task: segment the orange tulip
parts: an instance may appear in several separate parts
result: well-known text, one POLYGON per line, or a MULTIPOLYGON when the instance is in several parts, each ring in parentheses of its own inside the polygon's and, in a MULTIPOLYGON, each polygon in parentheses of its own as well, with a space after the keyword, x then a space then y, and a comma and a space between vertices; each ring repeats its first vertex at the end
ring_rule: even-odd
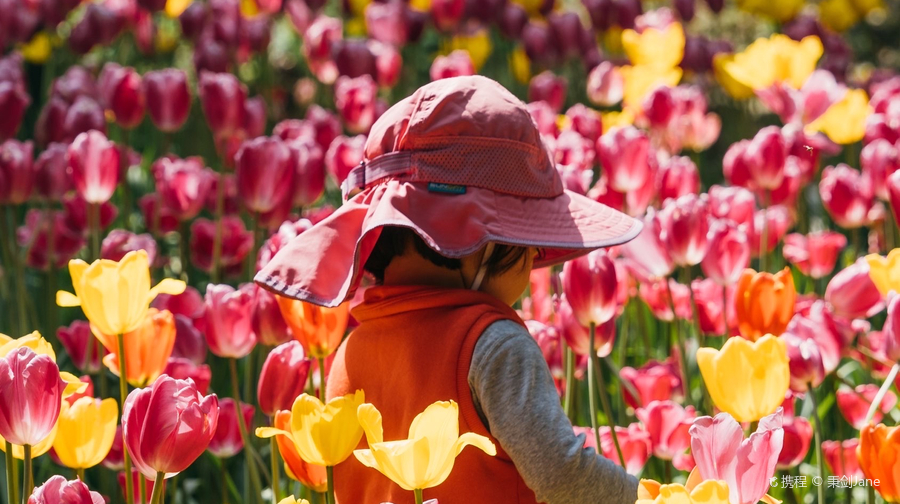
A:
MULTIPOLYGON (((154 308, 150 308, 143 322, 136 330, 126 333, 123 337, 126 362, 127 382, 135 387, 143 387, 153 382, 162 372, 165 368, 173 350, 176 334, 174 315, 166 310, 160 311, 154 308)), ((117 339, 115 335, 104 335, 92 327, 97 338, 110 353, 104 357, 103 362, 114 374, 119 375, 119 363, 117 339)))
POLYGON ((340 344, 347 327, 349 315, 349 306, 346 302, 334 308, 327 308, 282 296, 275 295, 279 308, 283 317, 292 331, 295 338, 302 344, 308 356, 318 359, 323 359, 335 351, 340 344))
POLYGON ((874 425, 870 424, 861 430, 860 441, 857 450, 859 464, 866 478, 872 480, 875 487, 887 502, 900 502, 900 482, 897 478, 900 473, 900 427, 887 427, 883 424, 874 425))
MULTIPOLYGON (((327 488, 326 467, 307 463, 302 460, 291 439, 286 436, 275 436, 281 458, 284 460, 285 471, 289 477, 298 481, 317 492, 325 492, 327 488)), ((275 428, 290 432, 291 428, 291 411, 283 410, 276 413, 274 423, 275 428)))
POLYGON ((796 293, 790 269, 786 268, 774 275, 766 272, 758 273, 751 269, 744 270, 736 286, 735 299, 735 308, 740 334, 753 342, 768 333, 779 337, 786 328, 794 313, 796 293))

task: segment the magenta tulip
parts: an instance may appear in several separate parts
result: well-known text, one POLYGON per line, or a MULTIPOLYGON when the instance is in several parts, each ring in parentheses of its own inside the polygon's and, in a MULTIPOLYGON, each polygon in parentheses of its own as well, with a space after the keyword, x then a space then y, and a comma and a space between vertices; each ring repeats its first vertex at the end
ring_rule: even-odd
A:
POLYGON ((352 137, 340 136, 334 140, 325 155, 325 163, 329 172, 339 184, 344 180, 352 169, 359 165, 363 158, 366 138, 363 134, 352 137))
POLYGON ((72 182, 67 174, 67 163, 66 159, 67 145, 60 143, 51 143, 38 157, 34 164, 35 172, 35 191, 39 197, 51 201, 59 201, 66 192, 72 188, 72 182))
POLYGON ((0 140, 2 140, 14 137, 19 127, 24 116, 25 111, 31 103, 30 97, 25 91, 23 86, 18 85, 17 83, 0 79, 0 108, 4 113, 0 118, 0 140))
POLYGON ((790 384, 791 390, 798 392, 806 392, 811 387, 818 387, 825 378, 825 369, 820 349, 815 339, 799 337, 789 332, 784 332, 781 337, 787 344, 787 349, 791 379, 790 384))
POLYGON ((69 147, 67 153, 68 168, 76 189, 83 199, 89 203, 98 204, 107 202, 112 196, 119 181, 120 169, 119 162, 120 150, 99 131, 90 131, 79 135, 69 147))
POLYGON ((247 94, 246 88, 240 82, 235 75, 228 73, 215 73, 203 71, 200 76, 199 85, 199 93, 202 107, 210 128, 216 137, 230 136, 243 127, 244 118, 244 107, 247 94))
POLYGON ((620 376, 622 380, 629 383, 638 393, 638 397, 634 397, 629 387, 622 387, 625 401, 629 406, 636 409, 650 404, 654 401, 667 401, 673 399, 673 394, 681 389, 681 382, 676 363, 670 357, 670 361, 662 363, 651 360, 638 369, 627 366, 621 369, 620 376))
POLYGON ((566 262, 563 271, 563 291, 575 317, 581 325, 586 326, 594 325, 598 326, 612 319, 615 315, 617 307, 617 290, 618 286, 615 267, 605 250, 600 249, 578 258, 566 262))
POLYGON ((690 194, 699 194, 700 190, 700 175, 695 163, 689 157, 683 156, 673 156, 660 165, 658 174, 659 186, 659 197, 662 202, 670 198, 678 198, 690 194))
POLYGON ((727 286, 735 284, 745 268, 749 266, 750 256, 750 245, 746 234, 741 227, 728 220, 716 220, 710 226, 708 242, 708 252, 701 262, 701 267, 705 275, 721 286, 727 286))
MULTIPOLYGON (((92 130, 96 130, 105 135, 106 131, 106 119, 104 110, 100 103, 91 96, 82 95, 77 97, 73 103, 65 109, 64 114, 62 114, 60 135, 59 139, 51 138, 52 141, 61 141, 70 142, 82 133, 88 132, 92 130)), ((59 128, 61 123, 53 126, 59 128)))
POLYGON ((864 146, 860 153, 860 167, 872 183, 875 195, 881 200, 889 200, 888 179, 892 174, 900 169, 900 146, 892 143, 882 138, 878 138, 864 146))
MULTIPOLYGON (((221 458, 229 458, 239 453, 244 445, 240 432, 236 404, 232 398, 226 398, 219 401, 219 409, 217 426, 207 448, 215 456, 221 458)), ((244 417, 244 424, 252 431, 253 417, 255 408, 251 405, 242 402, 240 409, 244 417)))
POLYGON ((780 128, 776 126, 767 126, 759 131, 749 143, 744 154, 747 165, 755 187, 765 190, 774 190, 780 186, 784 175, 784 168, 788 152, 785 138, 780 128))
MULTIPOLYGON (((185 122, 189 114, 191 103, 191 94, 185 72, 179 69, 169 68, 150 72, 144 75, 147 109, 153 123, 159 130, 169 133, 179 130, 185 122)), ((192 6, 203 4, 192 4, 192 6)))
POLYGON ((294 165, 292 161, 292 152, 279 137, 258 137, 244 143, 238 151, 235 159, 238 193, 245 208, 255 214, 269 212, 284 201, 291 198, 290 190, 293 186, 294 165))
POLYGON ((804 274, 816 279, 827 276, 833 271, 839 255, 846 245, 846 237, 842 234, 830 231, 811 233, 807 236, 796 233, 788 234, 784 240, 783 254, 788 261, 795 266, 804 274))
POLYGON ((855 263, 838 272, 828 283, 824 297, 826 301, 833 309, 836 315, 847 319, 862 318, 868 318, 881 311, 884 307, 883 297, 869 276, 869 264, 862 258, 855 263))
POLYGON ((219 413, 217 395, 201 396, 192 380, 176 380, 166 375, 162 375, 148 388, 132 390, 125 402, 122 415, 123 439, 136 469, 149 480, 156 481, 158 472, 165 478, 173 476, 184 470, 198 458, 207 447, 216 430, 219 413))
POLYGON ((429 73, 432 81, 451 77, 473 75, 475 74, 474 66, 468 52, 463 50, 456 50, 445 56, 441 55, 436 57, 431 66, 429 73))
POLYGON ((149 263, 153 265, 157 256, 157 243, 150 234, 136 234, 123 229, 113 229, 103 240, 101 246, 101 258, 115 261, 119 261, 129 252, 137 250, 144 250, 147 254, 149 263))
POLYGON ((602 170, 609 178, 611 186, 616 190, 622 192, 627 192, 636 190, 648 183, 652 183, 650 177, 652 170, 650 164, 650 143, 648 137, 641 131, 631 126, 624 127, 614 127, 602 135, 597 142, 597 151, 602 170))
POLYGON ((835 222, 843 228, 852 229, 858 228, 868 224, 871 220, 870 215, 874 201, 874 196, 871 185, 861 172, 841 163, 835 167, 831 166, 825 168, 822 173, 819 189, 824 207, 835 222))
MULTIPOLYGON (((843 385, 835 392, 836 402, 839 410, 848 423, 856 430, 861 430, 867 425, 866 416, 873 400, 878 393, 879 387, 873 384, 864 384, 851 389, 843 385)), ((884 414, 888 413, 897 405, 898 401, 896 394, 889 389, 871 420, 875 425, 883 420, 884 414)))
POLYGON ((655 456, 664 460, 672 460, 677 457, 683 457, 691 444, 689 430, 695 418, 694 409, 689 406, 685 408, 674 402, 667 400, 665 401, 652 401, 647 406, 636 409, 636 415, 650 435, 652 450, 655 456))
POLYGON ((176 357, 170 357, 164 370, 163 373, 177 380, 190 380, 194 382, 198 391, 203 395, 207 394, 208 389, 211 381, 211 368, 206 364, 199 364, 186 358, 176 357))
POLYGON ((291 331, 283 317, 273 294, 264 289, 259 289, 257 293, 256 305, 253 311, 253 331, 255 332, 260 343, 267 346, 277 346, 289 341, 293 338, 291 331))
POLYGON ((28 499, 27 504, 105 504, 105 499, 98 492, 92 491, 79 479, 67 481, 63 476, 57 475, 53 475, 42 485, 35 488, 32 494, 28 499))
POLYGON ((156 189, 163 206, 180 221, 188 221, 197 216, 202 209, 214 183, 215 175, 212 171, 204 166, 203 161, 200 157, 190 157, 186 159, 181 159, 173 157, 164 157, 153 163, 151 170, 156 182, 156 189))
POLYGON ((0 360, 0 434, 6 441, 16 445, 36 445, 50 434, 56 424, 61 407, 62 397, 66 384, 60 377, 59 368, 50 356, 37 354, 29 348, 21 347, 10 352, 0 360))
POLYGON ((771 253, 782 239, 788 230, 793 224, 793 215, 789 209, 781 205, 776 205, 756 212, 753 219, 748 226, 748 236, 753 257, 759 257, 762 246, 765 245, 765 253, 771 253), (767 243, 763 244, 762 233, 763 235, 764 222, 766 222, 765 226, 767 239, 767 243))
POLYGON ((82 372, 91 374, 95 373, 101 369, 101 360, 108 352, 95 338, 87 321, 75 320, 67 327, 59 327, 56 333, 59 340, 74 365, 82 372), (90 355, 87 354, 90 348, 90 355))
POLYGON ((24 224, 17 229, 16 235, 18 244, 24 249, 26 256, 26 264, 30 267, 37 269, 46 270, 52 262, 57 268, 61 268, 82 249, 85 243, 84 231, 80 229, 73 229, 65 212, 56 210, 45 211, 38 209, 32 209, 27 212, 24 224), (53 245, 50 249, 51 237, 53 245))
POLYGON ((295 168, 292 207, 309 207, 324 193, 326 176, 325 159, 325 153, 318 145, 313 138, 300 138, 287 142, 288 147, 292 150, 292 158, 295 168))
MULTIPOLYGON (((219 259, 219 266, 223 267, 226 275, 239 274, 242 270, 244 260, 253 247, 253 237, 251 232, 246 230, 242 220, 233 216, 225 216, 223 220, 223 226, 221 255, 219 259)), ((206 219, 196 219, 191 226, 190 250, 192 263, 197 267, 205 271, 211 271, 213 267, 213 246, 216 230, 216 223, 206 219)))
POLYGON ((338 111, 348 131, 357 134, 367 132, 376 119, 375 105, 377 96, 377 86, 371 75, 364 75, 352 78, 345 76, 338 78, 334 88, 335 92, 335 103, 338 111))
POLYGON ((784 437, 783 422, 783 412, 780 407, 776 412, 760 420, 757 430, 747 440, 739 423, 729 413, 720 413, 714 418, 708 416, 697 418, 690 430, 692 454, 702 479, 723 480, 728 484, 730 502, 736 504, 756 504, 769 490, 769 480, 774 475, 779 455, 782 449, 784 437))
POLYGON ((237 289, 228 285, 218 285, 210 284, 207 289, 204 301, 206 308, 205 317, 206 327, 205 336, 211 352, 219 357, 234 358, 242 358, 249 354, 257 342, 257 337, 253 330, 252 323, 252 313, 255 303, 257 287, 253 284, 243 284, 237 289))
POLYGON ((278 346, 269 353, 262 368, 259 379, 257 392, 260 409, 265 415, 272 417, 277 411, 290 409, 295 399, 304 392, 312 360, 306 358, 301 344, 294 339, 278 346))
POLYGON ((33 145, 31 141, 21 142, 11 139, 0 143, 0 204, 22 204, 30 198, 35 181, 36 171, 33 161, 33 145))
POLYGON ((689 194, 674 200, 669 200, 660 212, 659 217, 662 227, 662 238, 669 255, 676 264, 682 266, 692 266, 700 263, 707 253, 708 243, 709 217, 708 204, 705 197, 689 194))
POLYGON ((146 106, 145 91, 143 81, 141 77, 134 68, 121 66, 110 61, 104 67, 98 80, 99 92, 107 111, 111 112, 116 123, 123 128, 132 129, 139 125, 143 119, 146 106))
POLYGON ((623 255, 628 261, 628 265, 638 272, 640 277, 647 279, 657 279, 667 277, 674 269, 673 261, 668 250, 662 240, 662 228, 659 215, 649 211, 644 218, 644 226, 638 237, 622 246, 623 255))
POLYGON ((783 427, 784 433, 783 445, 776 467, 781 470, 785 470, 798 466, 806 457, 808 453, 813 435, 813 430, 809 420, 802 417, 794 417, 785 420, 783 427))

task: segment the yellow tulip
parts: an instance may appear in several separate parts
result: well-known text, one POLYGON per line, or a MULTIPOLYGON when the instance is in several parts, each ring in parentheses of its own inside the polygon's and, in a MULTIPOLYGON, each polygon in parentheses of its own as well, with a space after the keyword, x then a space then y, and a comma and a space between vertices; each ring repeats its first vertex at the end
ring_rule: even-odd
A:
POLYGON ((45 63, 49 58, 52 51, 52 47, 50 35, 44 31, 40 31, 34 35, 30 41, 20 46, 19 50, 25 60, 32 63, 39 64, 45 63))
POLYGON ((465 446, 472 445, 492 456, 496 455, 496 448, 488 438, 471 432, 459 435, 458 406, 454 401, 444 402, 439 401, 427 407, 424 412, 417 415, 410 426, 408 440, 383 441, 382 416, 372 404, 363 404, 359 409, 359 420, 365 432, 369 449, 355 450, 354 454, 361 463, 377 470, 406 490, 421 490, 438 486, 446 480, 452 471, 455 459, 465 446))
MULTIPOLYGON (((57 423, 47 437, 31 447, 31 455, 33 459, 48 452, 53 445, 57 435, 58 427, 58 421, 57 423)), ((24 460, 24 450, 22 446, 18 445, 12 445, 13 449, 12 453, 15 459, 24 460)), ((0 435, 0 451, 5 452, 6 443, 4 438, 0 435)), ((64 400, 62 404, 66 404, 64 400)))
POLYGON ((850 0, 825 0, 819 3, 819 17, 823 24, 832 30, 842 32, 855 25, 861 18, 860 14, 854 7, 850 0))
POLYGON ((885 9, 884 0, 850 0, 856 10, 861 14, 866 15, 874 10, 881 10, 885 9))
POLYGON ((800 88, 815 69, 816 65, 824 50, 821 42, 817 36, 808 36, 797 42, 782 34, 776 34, 769 38, 760 38, 752 43, 742 52, 729 55, 717 55, 713 62, 717 80, 734 99, 745 99, 753 95, 752 91, 767 88, 776 82, 783 82, 796 89, 800 88))
POLYGON ((137 329, 143 322, 148 310, 150 302, 159 294, 163 293, 176 295, 184 292, 185 284, 182 280, 164 279, 154 287, 150 288, 150 275, 148 257, 144 250, 128 252, 120 262, 101 259, 89 264, 75 258, 68 263, 75 294, 63 291, 57 291, 57 304, 66 307, 81 306, 88 320, 102 333, 113 335, 123 334, 137 329))
POLYGON ((431 6, 431 0, 410 0, 409 5, 410 8, 419 12, 423 12, 425 13, 430 12, 431 6))
POLYGON ((889 252, 887 256, 883 257, 877 254, 871 254, 865 257, 869 267, 869 276, 882 295, 886 296, 892 291, 900 294, 900 248, 895 248, 889 252))
POLYGON ((335 398, 325 404, 315 397, 305 394, 300 395, 294 402, 291 411, 291 432, 271 427, 256 428, 256 435, 264 439, 277 435, 289 436, 301 458, 308 463, 329 467, 337 465, 347 459, 358 445, 363 433, 357 417, 357 409, 365 402, 364 393, 361 389, 352 394, 335 398))
POLYGON ((259 13, 259 9, 257 4, 255 0, 240 0, 239 6, 241 14, 245 17, 249 18, 254 17, 259 13))
POLYGON ((726 482, 721 480, 705 480, 692 487, 689 480, 686 486, 679 484, 664 484, 651 480, 642 479, 638 491, 638 498, 635 504, 729 504, 729 488, 726 482))
POLYGON ((102 400, 89 397, 81 397, 70 406, 67 401, 63 401, 57 425, 58 435, 53 444, 56 453, 62 463, 68 467, 75 469, 86 469, 97 465, 106 457, 112 446, 116 431, 118 408, 116 401, 110 398, 102 400))
POLYGON ((543 6, 545 2, 542 0, 511 0, 517 4, 525 10, 531 18, 537 18, 541 16, 540 10, 543 6))
POLYGON ((833 141, 839 144, 851 144, 862 140, 865 134, 866 122, 868 117, 872 111, 869 105, 867 93, 861 89, 851 89, 846 92, 842 100, 830 106, 824 114, 808 125, 805 129, 808 133, 823 132, 833 141))
POLYGON ((697 352, 697 362, 712 400, 719 409, 730 414, 740 422, 756 421, 773 412, 782 404, 790 382, 789 360, 785 342, 771 335, 767 335, 754 342, 738 337, 731 337, 719 351, 713 348, 700 348, 697 352))
POLYGON ((441 52, 443 54, 448 54, 455 50, 460 49, 464 50, 468 52, 474 68, 477 73, 487 60, 493 49, 489 34, 486 29, 480 29, 472 33, 463 33, 455 35, 448 41, 444 43, 441 52))
POLYGON ((167 0, 165 8, 165 12, 168 17, 173 18, 177 18, 189 7, 193 0, 167 0))
POLYGON ((798 14, 804 3, 804 0, 737 0, 738 7, 742 10, 752 13, 767 16, 781 23, 791 20, 798 14))
POLYGON ((283 499, 277 504, 309 504, 308 500, 302 499, 298 501, 294 496, 290 496, 288 497, 283 499))
POLYGON ((512 75, 516 78, 517 81, 523 84, 529 84, 531 77, 531 63, 523 47, 519 44, 511 53, 509 57, 509 64, 512 75))
POLYGON ((630 108, 626 108, 621 111, 615 111, 603 112, 601 113, 603 132, 605 132, 612 128, 634 124, 635 119, 636 119, 634 111, 630 108))
POLYGON ((683 58, 685 42, 685 35, 680 23, 672 23, 663 30, 648 28, 639 33, 631 29, 627 29, 622 32, 622 43, 626 54, 633 65, 638 66, 648 66, 660 69, 668 69, 677 67, 683 58))
MULTIPOLYGON (((4 357, 10 352, 18 348, 26 347, 40 355, 46 355, 56 362, 56 355, 50 343, 44 339, 38 331, 33 332, 18 339, 13 339, 4 334, 0 334, 0 358, 4 357)), ((60 371, 60 378, 68 384, 63 393, 64 398, 76 393, 82 392, 87 388, 88 384, 82 381, 76 376, 67 372, 60 371)))
POLYGON ((636 66, 624 66, 619 68, 624 81, 624 93, 623 102, 626 107, 640 107, 643 98, 651 91, 657 87, 662 86, 675 87, 682 78, 682 69, 677 67, 669 68, 663 68, 646 65, 638 65, 636 66))

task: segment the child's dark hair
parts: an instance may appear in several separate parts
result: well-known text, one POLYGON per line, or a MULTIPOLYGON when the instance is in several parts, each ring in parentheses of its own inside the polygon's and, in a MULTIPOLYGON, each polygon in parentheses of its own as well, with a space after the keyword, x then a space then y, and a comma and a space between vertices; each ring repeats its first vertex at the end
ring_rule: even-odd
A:
MULTIPOLYGON (((435 265, 449 269, 460 269, 462 264, 460 259, 445 257, 429 247, 423 239, 411 228, 396 226, 384 226, 373 250, 363 268, 374 276, 378 284, 383 283, 385 271, 390 263, 395 257, 403 254, 407 246, 411 242, 417 253, 435 265)), ((486 265, 486 276, 498 275, 507 271, 521 260, 527 249, 523 247, 500 244, 496 244, 493 252, 486 265)))

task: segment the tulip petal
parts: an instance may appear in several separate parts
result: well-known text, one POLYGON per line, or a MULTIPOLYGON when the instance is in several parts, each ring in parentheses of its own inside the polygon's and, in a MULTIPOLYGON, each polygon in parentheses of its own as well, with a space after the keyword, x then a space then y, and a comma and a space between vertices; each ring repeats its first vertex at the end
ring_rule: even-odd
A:
POLYGON ((690 494, 691 499, 694 504, 729 504, 729 488, 726 482, 721 480, 706 480, 699 484, 690 494))
POLYGON ((735 469, 737 465, 736 458, 743 439, 743 432, 740 425, 729 413, 722 413, 713 418, 707 416, 697 418, 690 429, 692 453, 699 473, 703 480, 725 480, 732 489, 732 493, 737 494, 735 469))
POLYGON ((373 454, 371 449, 360 449, 358 450, 354 450, 353 454, 362 464, 370 468, 379 469, 378 464, 373 454))
POLYGON ((280 429, 272 427, 258 427, 255 431, 255 435, 260 438, 267 439, 275 436, 282 435, 292 439, 292 435, 290 432, 280 429))
POLYGON ((67 384, 63 392, 63 398, 67 397, 73 394, 82 393, 87 389, 88 383, 82 381, 76 376, 68 372, 60 372, 60 378, 67 384))
POLYGON ((166 278, 161 280, 158 284, 149 290, 147 302, 151 302, 160 294, 178 295, 183 293, 186 288, 186 283, 180 280, 170 278, 166 278))
POLYGON ((374 405, 366 403, 360 406, 357 411, 358 420, 364 431, 367 441, 370 446, 374 444, 383 442, 383 438, 382 415, 374 405))
POLYGON ((496 456, 496 447, 487 437, 471 432, 467 432, 459 437, 455 445, 455 452, 457 456, 465 446, 473 446, 480 449, 490 456, 496 456))
POLYGON ((59 290, 61 291, 57 291, 56 298, 56 302, 58 306, 63 307, 76 307, 81 306, 81 300, 75 295, 69 292, 59 290))

